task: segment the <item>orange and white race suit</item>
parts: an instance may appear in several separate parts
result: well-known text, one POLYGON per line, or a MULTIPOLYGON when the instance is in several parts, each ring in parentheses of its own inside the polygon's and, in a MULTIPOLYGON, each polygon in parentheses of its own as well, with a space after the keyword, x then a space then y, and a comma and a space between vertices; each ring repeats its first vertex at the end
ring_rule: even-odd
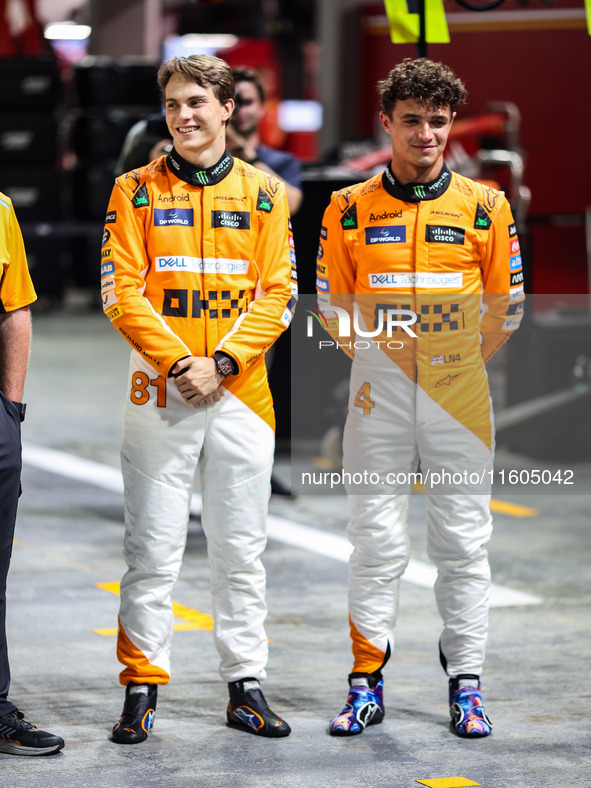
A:
POLYGON ((122 451, 126 506, 125 557, 129 568, 122 581, 118 657, 125 666, 120 682, 164 683, 169 679, 173 614, 171 592, 182 561, 194 476, 198 468, 203 497, 202 519, 211 562, 215 643, 221 658, 221 673, 226 681, 263 676, 268 651, 265 630, 265 576, 260 557, 265 545, 266 519, 274 445, 274 417, 264 361, 265 352, 290 322, 297 292, 294 251, 284 186, 280 181, 225 153, 213 168, 198 171, 175 152, 117 178, 108 208, 102 246, 101 289, 105 314, 133 348, 122 451), (223 381, 225 392, 219 403, 196 409, 182 399, 169 373, 177 361, 188 356, 210 356, 220 350, 234 361, 234 373, 223 381))
POLYGON ((518 326, 523 312, 523 269, 516 229, 508 202, 503 193, 452 172, 445 166, 432 183, 401 185, 390 168, 367 181, 334 193, 323 218, 317 263, 318 302, 334 339, 353 358, 348 412, 343 445, 345 479, 363 479, 363 484, 347 484, 351 514, 347 533, 354 547, 350 563, 349 606, 355 672, 370 673, 380 670, 393 650, 399 583, 410 558, 406 523, 410 491, 419 469, 427 492, 428 555, 437 566, 436 599, 444 624, 440 645, 442 662, 451 677, 464 673, 480 674, 485 654, 490 576, 486 546, 493 528, 489 509, 495 434, 485 364, 518 326), (340 311, 358 331, 344 338, 337 317, 340 311), (376 483, 366 484, 369 472, 376 483))

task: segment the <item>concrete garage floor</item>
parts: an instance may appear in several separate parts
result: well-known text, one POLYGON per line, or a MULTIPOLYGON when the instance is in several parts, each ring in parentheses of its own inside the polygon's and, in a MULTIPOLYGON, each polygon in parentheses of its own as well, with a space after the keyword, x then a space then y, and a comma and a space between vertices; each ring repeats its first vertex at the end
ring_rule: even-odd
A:
MULTIPOLYGON (((112 585, 122 576, 122 496, 117 487, 118 452, 128 356, 126 344, 97 312, 71 308, 37 317, 26 395, 29 409, 23 432, 28 452, 9 587, 8 628, 13 679, 12 697, 35 723, 66 738, 66 748, 56 756, 29 758, 0 754, 0 788, 123 788, 293 786, 361 785, 365 788, 409 788, 421 780, 462 776, 487 788, 591 787, 591 745, 589 740, 591 555, 589 497, 583 493, 522 495, 517 487, 502 498, 538 511, 526 516, 497 513, 490 552, 495 584, 541 599, 541 603, 493 607, 484 687, 487 708, 495 727, 491 738, 464 742, 449 731, 446 679, 438 664, 437 645, 440 624, 431 589, 410 581, 403 582, 396 652, 386 669, 386 720, 353 739, 333 739, 327 735, 327 722, 344 704, 350 659, 346 610, 346 564, 341 550, 347 513, 344 495, 272 499, 273 532, 284 540, 290 522, 313 527, 296 547, 276 538, 270 539, 265 559, 268 575, 270 660, 265 692, 274 709, 291 723, 293 734, 285 740, 265 740, 225 727, 226 688, 219 677, 207 614, 211 611, 205 541, 197 517, 191 520, 185 562, 173 599, 185 607, 173 645, 173 680, 160 691, 155 727, 147 742, 134 747, 117 746, 107 739, 122 706, 114 639, 118 601, 112 585), (334 539, 326 556, 318 553, 319 531, 334 539), (42 463, 31 445, 60 451, 42 463)), ((412 500, 410 529, 415 560, 426 563, 423 520, 424 499, 417 495, 412 500)), ((591 477, 589 464, 576 467, 582 491, 591 477)), ((289 480, 287 461, 278 461, 278 472, 289 480)))

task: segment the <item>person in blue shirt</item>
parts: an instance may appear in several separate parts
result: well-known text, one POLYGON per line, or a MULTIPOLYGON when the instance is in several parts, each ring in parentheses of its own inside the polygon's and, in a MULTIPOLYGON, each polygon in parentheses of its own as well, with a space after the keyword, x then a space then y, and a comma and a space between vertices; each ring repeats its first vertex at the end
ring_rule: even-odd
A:
POLYGON ((301 178, 301 169, 299 161, 290 153, 263 145, 260 140, 259 125, 264 112, 264 89, 256 72, 249 68, 241 67, 233 70, 235 85, 235 95, 236 107, 227 130, 227 144, 232 155, 242 159, 262 170, 281 179, 286 185, 286 193, 291 217, 300 209, 302 199, 301 178))

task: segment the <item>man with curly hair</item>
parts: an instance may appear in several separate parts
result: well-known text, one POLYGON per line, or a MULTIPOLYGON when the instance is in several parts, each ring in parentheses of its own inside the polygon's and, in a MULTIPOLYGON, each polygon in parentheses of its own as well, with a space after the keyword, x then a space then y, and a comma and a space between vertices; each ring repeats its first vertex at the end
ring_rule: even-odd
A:
POLYGON ((449 699, 453 730, 462 737, 488 736, 492 726, 484 711, 480 683, 487 637, 490 575, 486 546, 493 528, 489 508, 494 446, 494 430, 485 364, 518 326, 523 312, 523 275, 515 226, 508 202, 500 192, 449 171, 443 154, 457 109, 467 98, 464 86, 448 67, 423 58, 400 62, 378 86, 382 105, 380 120, 392 143, 392 158, 385 171, 367 181, 334 193, 323 219, 317 265, 318 302, 327 318, 353 317, 357 338, 372 338, 347 343, 340 333, 340 345, 353 357, 348 414, 343 441, 343 468, 351 515, 347 533, 354 547, 349 566, 349 613, 354 663, 349 678, 350 689, 345 709, 329 724, 332 736, 352 736, 384 718, 382 671, 393 650, 400 580, 409 562, 407 516, 412 483, 422 477, 427 491, 427 553, 437 568, 435 595, 444 626, 439 643, 440 661, 449 678, 449 699))

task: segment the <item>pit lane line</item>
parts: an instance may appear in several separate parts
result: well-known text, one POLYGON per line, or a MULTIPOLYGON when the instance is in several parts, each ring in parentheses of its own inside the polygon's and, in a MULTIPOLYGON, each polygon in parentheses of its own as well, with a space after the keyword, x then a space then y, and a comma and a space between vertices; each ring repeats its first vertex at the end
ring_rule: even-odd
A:
MULTIPOLYGON (((23 441, 23 463, 61 476, 97 486, 119 494, 123 494, 123 483, 120 469, 60 451, 23 441)), ((269 538, 335 560, 347 562, 352 550, 351 545, 345 537, 274 515, 269 514, 267 520, 269 538)), ((491 607, 504 607, 542 604, 543 598, 492 583, 490 597, 491 607)), ((432 588, 436 578, 436 570, 434 566, 411 558, 402 579, 424 588, 432 588)), ((191 504, 191 513, 197 516, 201 514, 201 495, 194 492, 191 504)))

